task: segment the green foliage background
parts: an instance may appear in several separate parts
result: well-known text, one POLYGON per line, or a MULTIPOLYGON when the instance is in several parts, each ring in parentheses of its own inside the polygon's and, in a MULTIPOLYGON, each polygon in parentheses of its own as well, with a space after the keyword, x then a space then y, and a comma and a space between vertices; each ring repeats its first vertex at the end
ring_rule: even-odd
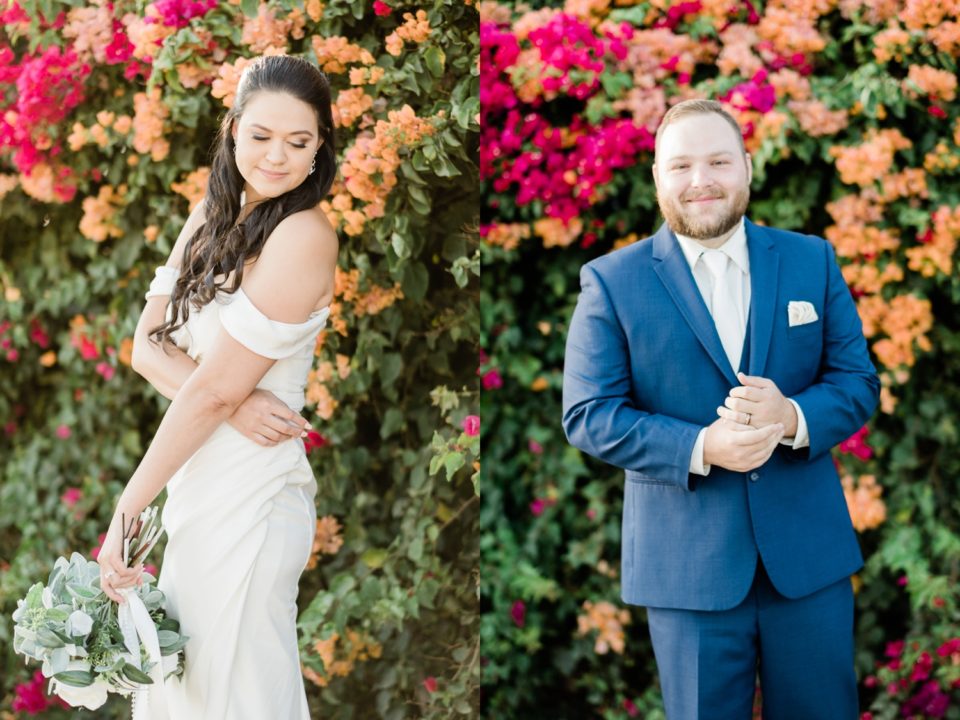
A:
MULTIPOLYGON (((479 701, 478 588, 479 439, 462 432, 462 420, 479 408, 476 368, 479 256, 477 231, 478 42, 476 9, 455 0, 438 0, 424 6, 433 30, 423 44, 407 42, 398 57, 385 52, 383 40, 419 7, 396 5, 389 17, 376 16, 369 1, 329 2, 319 20, 306 19, 304 38, 288 37, 287 52, 316 61, 309 38, 343 36, 371 51, 385 78, 365 91, 377 101, 371 112, 378 121, 407 104, 422 118, 445 113, 436 134, 400 151, 402 163, 383 218, 370 221, 359 236, 341 235, 341 268, 360 270, 360 292, 400 283, 405 297, 380 313, 360 316, 345 302, 346 337, 330 332, 318 361, 332 361, 336 352, 350 357, 351 375, 328 385, 339 406, 329 421, 310 416, 314 425, 331 443, 309 455, 320 485, 317 513, 334 516, 343 524, 344 547, 303 575, 300 592, 301 657, 306 667, 323 672, 314 641, 354 629, 382 646, 382 657, 357 663, 349 676, 333 678, 325 689, 307 682, 312 713, 327 718, 386 718, 476 716, 479 701), (429 693, 423 681, 436 677, 437 689, 429 693)), ((0 277, 8 293, 0 301, 0 321, 5 321, 17 360, 0 363, 0 532, 0 709, 10 709, 15 687, 33 674, 12 651, 10 614, 31 583, 45 579, 57 555, 90 551, 108 524, 114 499, 142 456, 168 403, 117 357, 121 342, 132 335, 154 267, 164 262, 188 214, 187 202, 170 187, 209 159, 208 151, 224 107, 205 83, 189 91, 178 82, 176 67, 186 61, 205 67, 258 54, 240 41, 244 15, 257 15, 257 3, 222 4, 164 40, 150 79, 171 112, 163 131, 173 150, 160 163, 143 154, 135 169, 127 165, 132 137, 113 137, 106 146, 88 145, 58 158, 78 176, 79 191, 73 202, 39 202, 16 187, 0 199, 0 277), (79 233, 83 202, 104 184, 129 186, 116 221, 121 235, 97 244, 79 233), (85 361, 71 342, 70 319, 81 313, 102 357, 85 361), (57 360, 51 368, 39 364, 44 349, 29 335, 34 320, 46 331, 57 360), (67 487, 80 487, 83 499, 72 509, 60 500, 67 487), (197 47, 195 31, 211 32, 217 51, 197 47), (108 381, 95 368, 97 362, 108 362, 117 374, 108 381), (147 243, 142 232, 151 224, 161 228, 155 242, 147 243), (55 434, 61 424, 72 430, 67 440, 55 434)), ((133 115, 133 95, 145 90, 144 78, 124 79, 122 65, 95 64, 83 84, 84 100, 50 131, 63 146, 74 122, 92 126, 99 111, 133 115)), ((84 2, 23 2, 30 29, 0 29, 0 42, 21 59, 69 42, 47 20, 84 2)), ((102 710, 69 717, 123 717, 129 711, 125 702, 113 699, 102 710)), ((148 13, 147 2, 116 1, 113 15, 148 13)), ((341 157, 358 138, 356 126, 338 130, 341 157)), ((267 5, 281 19, 304 4, 285 0, 267 5)), ((335 94, 350 87, 347 74, 328 73, 335 94)), ((9 83, 0 97, 10 104, 18 91, 9 83)), ((15 172, 8 153, 0 167, 15 172)), ((50 710, 47 717, 68 717, 65 711, 50 710)))
MULTIPOLYGON (((824 236, 832 222, 827 203, 862 190, 843 181, 829 148, 862 146, 873 129, 897 129, 913 143, 863 186, 881 193, 885 177, 912 167, 924 174, 927 194, 913 193, 881 203, 878 219, 860 218, 856 230, 863 244, 841 257, 841 265, 902 268, 903 276, 870 293, 886 308, 899 297, 930 301, 934 321, 927 348, 908 338, 916 363, 888 366, 873 356, 898 404, 868 422, 871 458, 835 450, 842 475, 875 475, 886 507, 886 521, 860 535, 867 566, 857 576, 856 641, 861 707, 871 718, 960 717, 959 585, 960 575, 960 360, 960 287, 950 248, 946 269, 911 268, 906 251, 921 247, 938 209, 956 212, 960 197, 956 162, 960 148, 957 101, 918 94, 906 78, 914 63, 956 74, 958 49, 933 45, 933 26, 909 27, 899 56, 883 61, 872 53, 889 19, 870 18, 875 6, 890 9, 889 26, 903 30, 908 8, 927 8, 956 31, 956 14, 940 5, 918 1, 885 3, 731 3, 729 21, 752 26, 767 13, 785 11, 792 20, 781 36, 789 38, 793 25, 819 33, 825 48, 800 55, 812 64, 811 95, 828 109, 848 111, 846 128, 813 135, 802 127, 788 97, 778 91, 773 109, 787 116, 783 125, 763 136, 753 152, 755 172, 749 216, 757 222, 824 236), (867 226, 894 233, 901 241, 891 249, 871 253, 867 226), (923 169, 930 153, 947 158, 946 167, 923 169), (944 710, 922 701, 935 695, 947 698, 944 710)), ((585 602, 607 601, 622 608, 618 574, 623 473, 569 447, 560 426, 563 355, 568 321, 579 295, 579 268, 629 234, 646 238, 660 225, 651 174, 652 152, 641 152, 584 206, 570 244, 546 247, 536 228, 547 215, 544 202, 518 203, 516 183, 497 188, 496 181, 521 156, 539 152, 532 137, 494 158, 483 181, 481 345, 487 356, 482 371, 491 388, 481 396, 487 448, 484 502, 481 515, 483 685, 486 711, 495 718, 664 718, 644 610, 632 607, 623 654, 595 652, 596 632, 578 633, 585 602), (518 241, 513 249, 503 245, 504 229, 518 241)), ((609 121, 631 117, 621 105, 628 89, 641 87, 648 98, 661 91, 669 104, 685 96, 719 97, 752 76, 718 70, 717 58, 726 41, 699 6, 669 13, 675 2, 579 3, 535 3, 539 11, 492 5, 482 19, 483 88, 500 82, 518 94, 514 110, 520 117, 539 116, 555 129, 570 129, 578 116, 590 124, 556 154, 570 153, 609 121), (574 83, 590 84, 597 74, 574 63, 570 69, 537 54, 532 29, 547 27, 560 11, 599 37, 626 23, 638 32, 660 26, 667 39, 686 36, 702 43, 704 55, 695 60, 687 82, 668 66, 665 36, 636 41, 655 57, 646 75, 636 68, 642 49, 624 61, 602 54, 602 82, 580 100, 568 93, 574 83), (524 55, 511 59, 504 34, 514 34, 524 55), (544 92, 536 82, 561 77, 556 93, 544 92)), ((496 111, 484 106, 483 129, 510 127, 509 103, 500 99, 496 111)), ((748 48, 772 74, 772 54, 755 41, 748 48)), ((868 339, 872 349, 889 336, 881 324, 868 339)), ((589 159, 610 163, 612 149, 589 159)))

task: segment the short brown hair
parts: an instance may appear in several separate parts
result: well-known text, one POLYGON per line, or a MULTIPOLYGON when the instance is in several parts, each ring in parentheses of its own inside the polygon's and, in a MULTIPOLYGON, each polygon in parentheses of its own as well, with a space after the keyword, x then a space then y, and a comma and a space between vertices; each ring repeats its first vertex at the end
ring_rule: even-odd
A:
POLYGON ((655 138, 655 154, 658 150, 661 136, 665 128, 672 123, 689 116, 707 114, 716 114, 724 118, 735 131, 742 151, 746 153, 745 146, 743 140, 742 130, 734 117, 717 101, 705 99, 691 99, 679 103, 670 108, 664 116, 657 130, 655 138))

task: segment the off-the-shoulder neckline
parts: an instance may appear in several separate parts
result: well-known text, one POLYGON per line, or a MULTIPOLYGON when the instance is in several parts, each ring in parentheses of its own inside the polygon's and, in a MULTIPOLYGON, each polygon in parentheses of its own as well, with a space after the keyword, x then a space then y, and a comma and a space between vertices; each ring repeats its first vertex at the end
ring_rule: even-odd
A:
POLYGON ((257 307, 245 292, 242 287, 238 287, 235 294, 240 294, 242 293, 247 302, 252 306, 262 315, 271 321, 283 325, 301 325, 311 320, 311 319, 330 312, 330 307, 329 305, 309 313, 308 320, 300 323, 294 323, 281 321, 270 318, 257 307))

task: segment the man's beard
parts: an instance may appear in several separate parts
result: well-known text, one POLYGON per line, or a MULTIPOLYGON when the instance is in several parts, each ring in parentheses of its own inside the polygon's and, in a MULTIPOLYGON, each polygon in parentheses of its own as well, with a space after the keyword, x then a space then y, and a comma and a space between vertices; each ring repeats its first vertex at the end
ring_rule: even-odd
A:
MULTIPOLYGON (((749 203, 750 193, 748 185, 733 195, 728 204, 728 210, 714 219, 695 217, 692 211, 685 208, 682 200, 678 201, 664 198, 658 193, 657 198, 660 209, 670 228, 674 233, 698 240, 707 240, 720 237, 735 227, 745 213, 749 203)), ((721 201, 729 197, 724 195, 721 201)))

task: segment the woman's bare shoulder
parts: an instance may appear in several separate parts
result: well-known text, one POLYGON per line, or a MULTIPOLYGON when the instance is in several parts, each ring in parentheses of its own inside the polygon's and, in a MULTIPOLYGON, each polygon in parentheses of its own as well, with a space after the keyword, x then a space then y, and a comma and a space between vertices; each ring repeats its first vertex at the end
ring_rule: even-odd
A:
POLYGON ((259 294, 263 297, 272 293, 273 318, 292 323, 305 312, 316 311, 329 304, 333 296, 334 273, 338 255, 338 243, 335 230, 320 208, 295 213, 283 219, 271 233, 258 257, 245 276, 243 286, 248 295, 259 294), (276 287, 284 287, 285 293, 275 293, 276 287))

